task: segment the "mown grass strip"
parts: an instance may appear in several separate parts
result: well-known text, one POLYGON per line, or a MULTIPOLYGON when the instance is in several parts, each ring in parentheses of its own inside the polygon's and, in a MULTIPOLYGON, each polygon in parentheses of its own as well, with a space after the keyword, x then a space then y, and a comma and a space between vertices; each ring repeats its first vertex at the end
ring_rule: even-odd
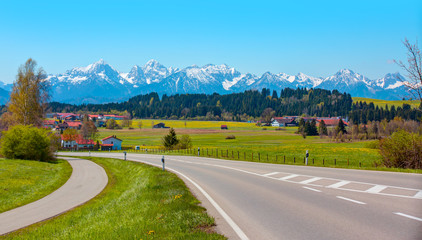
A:
POLYGON ((25 160, 20 160, 0 159, 0 213, 24 205, 42 198, 53 192, 64 184, 69 178, 72 172, 72 168, 68 162, 63 160, 59 160, 53 163, 35 161, 25 160))
POLYGON ((26 228, 5 236, 6 239, 226 239, 213 231, 214 220, 206 214, 205 209, 198 205, 199 201, 192 195, 182 180, 172 173, 162 171, 158 168, 139 163, 106 158, 87 158, 103 166, 109 177, 109 184, 102 193, 86 204, 76 208, 58 217, 26 228))

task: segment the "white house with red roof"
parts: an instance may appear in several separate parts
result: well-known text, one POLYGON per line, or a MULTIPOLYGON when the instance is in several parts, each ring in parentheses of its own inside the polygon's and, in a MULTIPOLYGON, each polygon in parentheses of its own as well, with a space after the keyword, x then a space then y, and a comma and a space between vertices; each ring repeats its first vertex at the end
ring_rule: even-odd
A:
POLYGON ((101 147, 102 145, 102 150, 109 150, 107 149, 114 150, 121 150, 122 144, 122 140, 116 137, 116 135, 111 135, 101 140, 102 142, 101 147))
POLYGON ((83 135, 78 135, 77 134, 76 139, 73 139, 67 138, 62 135, 61 136, 61 147, 67 149, 77 149, 75 150, 84 149, 93 149, 93 148, 95 144, 94 140, 89 139, 85 139, 81 136, 83 135))

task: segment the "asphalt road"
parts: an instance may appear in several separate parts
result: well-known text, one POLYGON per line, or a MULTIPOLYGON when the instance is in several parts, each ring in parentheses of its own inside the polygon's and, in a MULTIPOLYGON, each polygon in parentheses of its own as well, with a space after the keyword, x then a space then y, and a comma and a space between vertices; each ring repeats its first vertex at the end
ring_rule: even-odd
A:
POLYGON ((8 233, 30 225, 53 217, 69 210, 86 202, 96 196, 104 189, 108 182, 108 177, 104 169, 91 161, 81 159, 69 158, 64 158, 69 162, 73 169, 71 176, 67 182, 61 187, 49 195, 41 199, 36 201, 0 214, 0 235, 8 233))
MULTIPOLYGON (((223 160, 198 157, 176 156, 165 156, 166 168, 177 173, 187 184, 207 209, 210 214, 215 217, 218 225, 217 230, 231 239, 382 239, 422 239, 422 174, 415 174, 326 168, 282 165, 223 160)), ((161 167, 161 155, 128 154, 127 159, 142 162, 161 167)), ((124 158, 122 153, 95 153, 91 156, 124 158)), ((87 155, 87 153, 72 153, 76 155, 87 155)))

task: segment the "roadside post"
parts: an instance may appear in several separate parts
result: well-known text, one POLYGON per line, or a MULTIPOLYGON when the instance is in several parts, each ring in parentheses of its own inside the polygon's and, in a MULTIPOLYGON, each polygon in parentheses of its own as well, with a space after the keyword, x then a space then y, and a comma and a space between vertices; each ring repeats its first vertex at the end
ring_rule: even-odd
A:
POLYGON ((126 151, 122 152, 124 153, 124 159, 126 162, 126 158, 127 152, 126 151))
POLYGON ((89 150, 89 156, 91 156, 91 152, 89 150))
POLYGON ((198 147, 198 156, 200 156, 200 147, 198 147))
POLYGON ((308 150, 306 150, 306 165, 308 165, 308 160, 309 154, 308 150))
POLYGON ((162 168, 164 172, 165 170, 165 160, 163 155, 161 162, 162 160, 162 165, 163 167, 162 168))

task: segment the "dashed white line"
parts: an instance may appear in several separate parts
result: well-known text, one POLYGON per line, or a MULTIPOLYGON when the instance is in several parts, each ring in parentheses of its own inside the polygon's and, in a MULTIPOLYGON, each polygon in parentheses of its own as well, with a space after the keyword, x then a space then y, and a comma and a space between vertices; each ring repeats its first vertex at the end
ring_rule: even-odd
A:
POLYGON ((298 176, 300 176, 296 174, 292 174, 281 178, 278 179, 280 180, 287 180, 298 176))
POLYGON ((322 179, 319 177, 316 177, 312 178, 305 180, 299 183, 304 184, 309 184, 309 183, 322 179))
POLYGON ((338 188, 343 186, 351 182, 349 181, 342 181, 335 183, 331 185, 327 186, 327 188, 338 188))
POLYGON ((274 175, 280 173, 278 172, 270 172, 272 173, 263 174, 263 176, 269 176, 274 175))
POLYGON ((335 196, 340 199, 341 199, 355 203, 363 205, 366 204, 366 203, 351 199, 340 196, 335 196))
POLYGON ((318 192, 322 192, 319 190, 308 187, 304 186, 303 188, 313 191, 318 192))
POLYGON ((379 185, 375 185, 375 186, 365 191, 365 192, 370 193, 378 193, 387 188, 387 186, 379 185))
POLYGON ((414 198, 418 198, 422 199, 422 191, 420 191, 413 196, 414 198))
POLYGON ((409 215, 403 213, 397 212, 394 213, 394 214, 405 217, 411 219, 415 220, 420 221, 422 222, 422 219, 420 218, 409 215))

